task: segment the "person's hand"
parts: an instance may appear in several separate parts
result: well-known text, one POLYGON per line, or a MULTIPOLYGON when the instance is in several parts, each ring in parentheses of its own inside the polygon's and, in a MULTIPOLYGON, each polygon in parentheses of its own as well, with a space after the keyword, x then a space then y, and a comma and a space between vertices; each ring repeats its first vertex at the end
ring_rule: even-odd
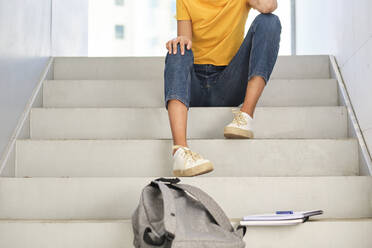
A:
POLYGON ((181 54, 184 55, 185 47, 186 46, 188 50, 190 50, 192 46, 192 42, 188 37, 184 36, 179 36, 174 39, 171 40, 166 43, 166 47, 170 55, 171 53, 176 54, 177 52, 177 46, 178 42, 180 44, 181 54))

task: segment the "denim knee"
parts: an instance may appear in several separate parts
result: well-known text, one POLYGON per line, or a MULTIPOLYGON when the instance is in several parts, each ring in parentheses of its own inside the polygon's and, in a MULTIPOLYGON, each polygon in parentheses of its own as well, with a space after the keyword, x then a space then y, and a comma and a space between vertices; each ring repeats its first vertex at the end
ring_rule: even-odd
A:
POLYGON ((252 31, 255 37, 255 43, 253 44, 250 56, 250 64, 248 76, 248 80, 252 77, 256 75, 263 77, 266 84, 270 78, 270 77, 278 55, 280 39, 281 29, 281 24, 279 18, 275 15, 270 13, 268 14, 260 14, 257 16, 252 24, 252 31))
POLYGON ((279 34, 281 33, 282 25, 281 27, 281 22, 278 16, 272 13, 264 14, 261 13, 255 18, 254 23, 259 29, 264 31, 267 32, 279 34))
MULTIPOLYGON (((183 58, 184 59, 188 59, 192 58, 193 60, 193 53, 191 49, 188 50, 185 45, 185 52, 183 56, 181 53, 181 48, 179 42, 177 45, 177 52, 178 53, 174 54, 172 49, 172 53, 167 52, 165 63, 166 62, 167 64, 168 60, 178 60, 180 63, 183 58)), ((190 62, 188 61, 182 61, 183 62, 190 62)))
POLYGON ((175 54, 167 52, 165 61, 164 78, 164 90, 165 104, 165 108, 168 109, 168 100, 176 99, 184 103, 187 108, 189 108, 191 79, 190 76, 193 65, 194 57, 192 51, 185 48, 185 52, 183 56, 181 53, 180 46, 181 45, 177 44, 177 53, 175 54))

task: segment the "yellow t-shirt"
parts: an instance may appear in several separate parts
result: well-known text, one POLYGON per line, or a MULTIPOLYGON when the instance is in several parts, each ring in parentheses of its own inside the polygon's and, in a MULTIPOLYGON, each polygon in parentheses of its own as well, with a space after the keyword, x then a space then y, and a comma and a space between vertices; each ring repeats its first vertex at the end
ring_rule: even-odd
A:
POLYGON ((247 0, 177 0, 177 20, 191 20, 193 33, 192 42, 192 50, 194 54, 194 64, 200 64, 227 65, 238 50, 244 38, 244 32, 246 20, 251 7, 246 4, 247 0))

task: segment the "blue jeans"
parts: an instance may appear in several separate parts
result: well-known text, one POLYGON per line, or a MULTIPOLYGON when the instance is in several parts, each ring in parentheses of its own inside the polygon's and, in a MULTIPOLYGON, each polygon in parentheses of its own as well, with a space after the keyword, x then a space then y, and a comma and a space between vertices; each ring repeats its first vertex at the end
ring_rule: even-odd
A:
POLYGON ((204 107, 239 106, 244 100, 247 84, 251 77, 256 76, 261 76, 267 84, 277 59, 279 48, 281 29, 281 24, 279 18, 273 14, 259 14, 253 22, 239 49, 227 66, 218 66, 210 64, 194 64, 194 56, 192 50, 185 49, 185 54, 181 55, 179 43, 177 46, 177 54, 167 53, 165 60, 164 79, 165 106, 168 110, 168 101, 172 99, 176 99, 184 103, 187 108, 192 107, 204 107))

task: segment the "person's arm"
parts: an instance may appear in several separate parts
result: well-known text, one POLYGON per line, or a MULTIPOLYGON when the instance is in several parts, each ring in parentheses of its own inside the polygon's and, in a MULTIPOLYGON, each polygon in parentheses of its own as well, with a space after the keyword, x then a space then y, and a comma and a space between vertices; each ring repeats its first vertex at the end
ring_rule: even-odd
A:
POLYGON ((277 7, 277 0, 247 0, 247 3, 253 8, 259 11, 260 12, 265 14, 273 12, 277 7))
POLYGON ((177 45, 179 42, 181 50, 181 54, 184 55, 185 48, 185 44, 188 50, 191 49, 192 45, 192 22, 189 20, 178 20, 177 23, 177 37, 171 40, 166 43, 166 47, 170 55, 173 52, 175 55, 177 52, 177 45))

